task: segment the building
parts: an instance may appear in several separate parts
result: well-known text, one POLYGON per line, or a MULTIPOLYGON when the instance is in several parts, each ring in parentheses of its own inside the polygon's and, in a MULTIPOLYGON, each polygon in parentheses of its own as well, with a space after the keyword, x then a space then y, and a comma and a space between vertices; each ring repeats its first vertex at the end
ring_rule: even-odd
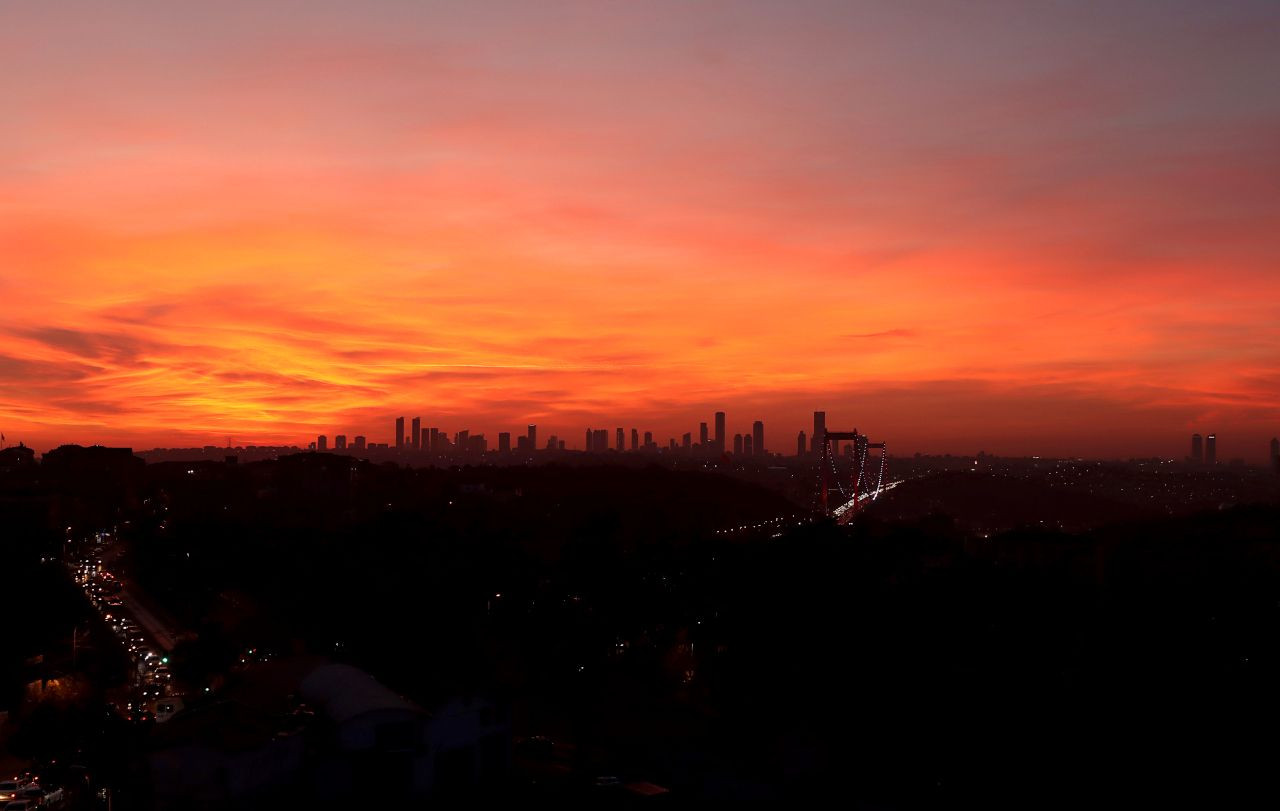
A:
POLYGON ((364 451, 366 447, 367 440, 365 436, 361 435, 357 435, 354 439, 354 449, 364 451))
POLYGON ((716 452, 723 453, 726 449, 725 412, 719 411, 714 414, 715 426, 715 436, 716 452))
POLYGON ((825 439, 826 429, 826 415, 825 411, 815 411, 813 416, 814 424, 813 433, 811 439, 811 450, 815 453, 819 452, 825 439))
POLYGON ((753 443, 752 448, 752 455, 765 456, 764 433, 763 421, 758 420, 753 423, 752 436, 753 443))
POLYGON ((637 428, 631 428, 631 450, 636 452, 639 448, 639 433, 637 428))
POLYGON ((653 443, 652 432, 646 431, 644 434, 644 447, 649 448, 653 443))
POLYGON ((708 442, 709 438, 708 425, 705 421, 700 423, 699 438, 699 442, 700 446, 704 451, 708 449, 708 442))
POLYGON ((405 436, 405 420, 403 416, 396 418, 395 425, 395 445, 397 449, 403 449, 405 436))
POLYGON ((754 454, 753 443, 753 437, 749 434, 742 436, 742 450, 744 456, 751 456, 754 454))
POLYGON ((432 427, 429 432, 429 448, 432 453, 438 453, 440 446, 440 436, 439 429, 432 427))
POLYGON ((797 456, 804 456, 807 450, 807 440, 805 432, 802 430, 798 433, 797 444, 797 456))
POLYGON ((733 442, 733 453, 735 457, 742 455, 744 450, 743 435, 741 434, 735 434, 733 442))
POLYGON ((1191 460, 1193 463, 1200 464, 1204 462, 1203 451, 1203 442, 1200 433, 1193 433, 1191 440, 1191 460))
POLYGON ((538 447, 537 444, 537 428, 536 424, 529 424, 527 427, 527 436, 529 440, 529 449, 532 451, 536 451, 538 447))
POLYGON ((316 443, 316 449, 322 452, 327 450, 327 435, 318 435, 316 443))
POLYGON ((414 451, 421 451, 421 420, 418 416, 412 419, 411 428, 411 446, 414 451))
POLYGON ((20 443, 19 445, 0 450, 0 472, 6 472, 33 465, 35 455, 33 450, 20 443))
POLYGON ((682 437, 682 449, 686 451, 691 450, 692 444, 692 432, 685 432, 682 437))
POLYGON ((429 796, 446 797, 502 780, 510 763, 510 726, 505 710, 477 696, 440 696, 425 707, 404 699, 365 672, 348 665, 293 658, 237 673, 217 701, 178 712, 148 740, 147 761, 157 808, 277 807, 284 797, 286 806, 346 807, 365 804, 395 807, 386 801, 424 803, 429 796))
POLYGON ((347 439, 346 435, 336 435, 334 439, 334 444, 335 450, 343 450, 347 449, 347 439))
POLYGON ((593 432, 592 450, 603 453, 608 451, 608 433, 607 429, 598 429, 593 432))
POLYGON ((500 453, 508 453, 511 449, 511 444, 510 442, 511 436, 510 432, 500 432, 498 436, 498 449, 500 453))
POLYGON ((623 428, 620 427, 616 429, 616 450, 620 453, 625 451, 625 433, 623 428))
POLYGON ((1216 434, 1211 433, 1206 437, 1205 446, 1205 463, 1209 465, 1216 465, 1216 434))

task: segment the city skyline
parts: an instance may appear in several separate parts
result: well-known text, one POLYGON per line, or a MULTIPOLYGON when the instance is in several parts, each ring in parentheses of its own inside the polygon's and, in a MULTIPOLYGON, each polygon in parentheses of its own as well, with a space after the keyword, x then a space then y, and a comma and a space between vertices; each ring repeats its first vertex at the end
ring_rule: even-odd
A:
POLYGON ((126 446, 222 443, 227 435, 263 444, 341 430, 372 435, 387 416, 415 409, 489 433, 534 421, 572 442, 603 418, 678 438, 718 409, 797 431, 815 402, 905 449, 1092 456, 1172 454, 1174 437, 1216 431, 1254 462, 1280 422, 1280 233, 1276 151, 1274 4, 1079 3, 1024 13, 1022 3, 994 2, 965 12, 916 3, 580 6, 230 3, 207 15, 179 2, 160 10, 81 3, 9 5, 0 30, 7 124, 0 128, 0 293, 7 305, 0 350, 0 426, 9 437, 46 447, 88 436, 126 446))

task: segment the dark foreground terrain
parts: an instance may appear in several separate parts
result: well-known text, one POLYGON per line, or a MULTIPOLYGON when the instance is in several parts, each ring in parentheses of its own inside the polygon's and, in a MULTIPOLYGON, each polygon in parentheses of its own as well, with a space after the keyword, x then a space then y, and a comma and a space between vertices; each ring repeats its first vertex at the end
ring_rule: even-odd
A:
POLYGON ((1280 510, 1273 503, 1127 521, 1075 532, 1040 528, 980 533, 937 512, 868 511, 851 527, 782 521, 757 531, 716 532, 797 512, 778 492, 722 475, 647 468, 558 466, 411 470, 315 454, 247 465, 168 463, 99 474, 27 470, 9 474, 1 485, 11 520, 3 539, 9 583, 0 600, 7 627, 2 667, 7 767, 65 785, 64 807, 166 808, 279 806, 352 807, 390 801, 407 808, 436 796, 645 802, 833 796, 854 807, 1022 806, 1181 796, 1194 790, 1221 797, 1268 785, 1280 706, 1280 510))

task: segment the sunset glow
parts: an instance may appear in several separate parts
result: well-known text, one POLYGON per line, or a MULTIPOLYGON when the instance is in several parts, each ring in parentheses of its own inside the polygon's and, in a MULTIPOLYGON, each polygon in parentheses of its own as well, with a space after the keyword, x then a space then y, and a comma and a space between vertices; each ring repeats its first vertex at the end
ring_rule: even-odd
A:
POLYGON ((0 4, 0 431, 39 449, 69 442, 151 446, 305 443, 319 432, 388 441, 395 415, 491 436, 532 423, 579 446, 585 427, 652 430, 662 443, 726 410, 731 434, 764 419, 771 450, 792 450, 813 409, 825 407, 835 427, 868 431, 898 451, 1180 456, 1192 431, 1218 433, 1221 456, 1260 461, 1280 425, 1280 31, 1274 3, 1068 3, 1026 19, 1023 4, 801 3, 428 3, 410 2, 44 3, 24 0, 0 4))

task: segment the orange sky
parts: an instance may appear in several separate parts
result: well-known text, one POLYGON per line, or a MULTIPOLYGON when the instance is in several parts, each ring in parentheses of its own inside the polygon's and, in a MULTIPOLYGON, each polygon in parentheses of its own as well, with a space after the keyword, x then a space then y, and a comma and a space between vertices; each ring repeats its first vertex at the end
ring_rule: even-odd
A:
POLYGON ((40 3, 27 0, 0 5, 0 429, 40 449, 65 442, 160 446, 306 442, 319 432, 388 441, 396 414, 491 436, 533 422, 579 446, 584 428, 640 427, 665 442, 726 409, 731 435, 765 419, 770 449, 790 451, 814 408, 888 442, 892 451, 1181 456, 1192 431, 1219 433, 1220 455, 1259 461, 1280 424, 1280 13, 1272 3, 980 4, 844 3, 40 3))

